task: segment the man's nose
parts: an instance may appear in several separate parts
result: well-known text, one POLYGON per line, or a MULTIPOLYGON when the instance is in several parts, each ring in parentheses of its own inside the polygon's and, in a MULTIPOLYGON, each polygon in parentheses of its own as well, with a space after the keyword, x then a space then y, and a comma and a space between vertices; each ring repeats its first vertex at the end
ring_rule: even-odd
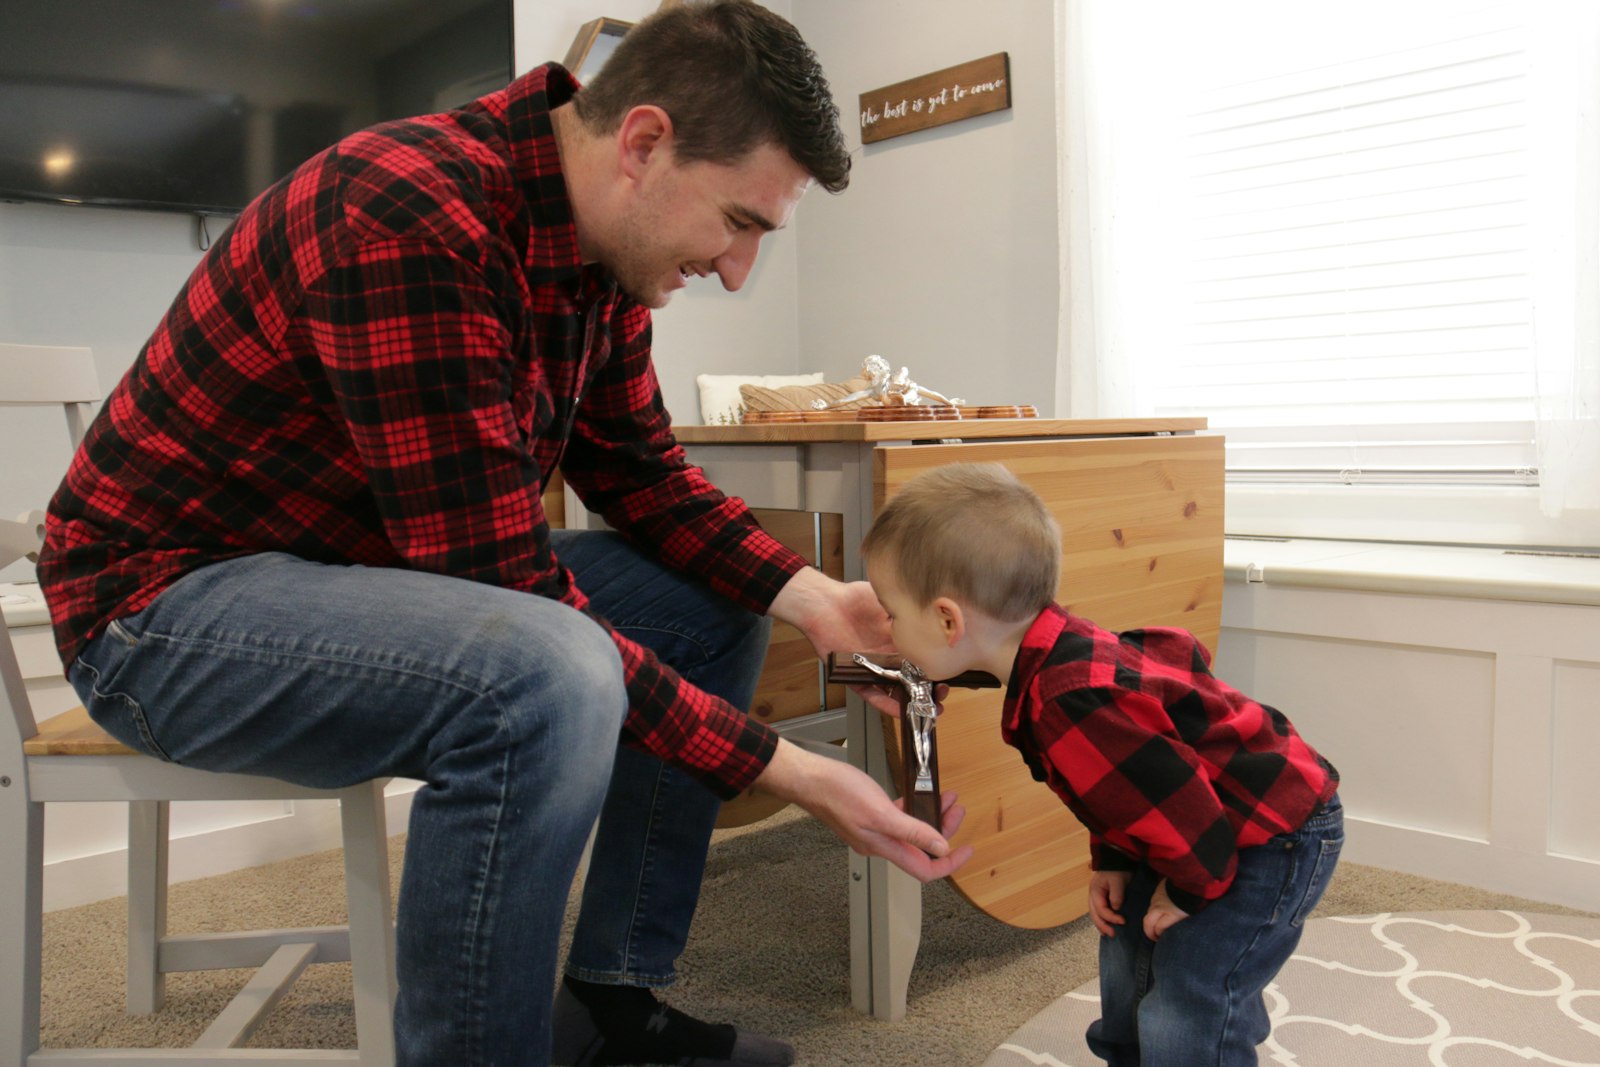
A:
POLYGON ((728 249, 712 263, 726 291, 735 292, 742 288, 754 264, 758 252, 760 237, 758 233, 751 232, 738 234, 728 249))

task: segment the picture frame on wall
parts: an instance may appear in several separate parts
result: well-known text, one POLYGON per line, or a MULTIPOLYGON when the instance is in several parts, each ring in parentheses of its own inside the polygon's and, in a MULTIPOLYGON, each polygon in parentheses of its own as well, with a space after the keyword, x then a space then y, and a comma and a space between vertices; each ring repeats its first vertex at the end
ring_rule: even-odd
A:
POLYGON ((632 22, 606 17, 600 17, 583 24, 562 63, 580 83, 586 83, 604 64, 620 40, 632 26, 632 22))

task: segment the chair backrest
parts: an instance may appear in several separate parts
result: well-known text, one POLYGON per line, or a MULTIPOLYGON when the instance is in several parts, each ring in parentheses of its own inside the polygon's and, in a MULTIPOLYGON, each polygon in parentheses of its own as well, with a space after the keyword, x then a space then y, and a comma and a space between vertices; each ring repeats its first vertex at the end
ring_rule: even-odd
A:
MULTIPOLYGON (((0 770, 9 776, 20 769, 21 744, 38 732, 37 722, 26 689, 9 628, 0 618, 0 706, 0 770), (13 723, 15 734, 8 729, 13 723)), ((35 512, 16 521, 0 519, 0 569, 25 556, 35 556, 42 541, 43 512, 35 512)))
POLYGON ((63 407, 73 448, 77 447, 86 432, 91 405, 103 398, 91 348, 0 343, 0 405, 59 405, 63 407))
MULTIPOLYGON (((46 346, 0 343, 0 406, 61 406, 71 445, 75 449, 85 436, 93 404, 103 398, 91 348, 46 346)), ((0 701, 6 705, 0 712, 0 731, 10 722, 16 723, 16 743, 36 735, 37 724, 23 681, 9 630, 0 619, 0 701)), ((32 511, 13 521, 0 518, 0 571, 21 558, 35 559, 43 538, 44 512, 32 511)))

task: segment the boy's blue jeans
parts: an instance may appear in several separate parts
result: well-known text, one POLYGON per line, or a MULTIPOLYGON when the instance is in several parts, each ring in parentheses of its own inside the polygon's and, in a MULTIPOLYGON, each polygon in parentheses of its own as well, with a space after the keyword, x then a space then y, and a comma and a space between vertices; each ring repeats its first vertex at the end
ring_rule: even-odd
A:
POLYGON ((1143 917, 1160 877, 1146 865, 1137 870, 1127 888, 1121 913, 1126 919, 1112 938, 1101 938, 1099 956, 1102 1018, 1090 1025, 1086 1037, 1091 1050, 1113 1067, 1240 1067, 1257 1064, 1256 1046, 1271 1034, 1263 992, 1296 949, 1305 920, 1326 890, 1344 842, 1342 807, 1337 795, 1299 829, 1240 852, 1236 880, 1224 897, 1166 930, 1159 942, 1150 942, 1143 934, 1143 917))
MULTIPOLYGON (((718 800, 708 789, 658 761, 617 745, 626 702, 620 658, 610 637, 587 616, 552 600, 458 579, 395 569, 320 565, 282 554, 262 554, 212 565, 181 578, 144 611, 117 621, 75 660, 69 677, 97 721, 126 743, 160 757, 201 768, 262 774, 328 788, 391 775, 423 780, 413 802, 398 909, 399 991, 395 1028, 401 1065, 546 1063, 559 934, 570 882, 595 819, 603 810, 568 968, 583 977, 659 985, 670 981, 691 922, 718 800)), ((771 624, 640 555, 614 533, 555 531, 555 550, 602 616, 703 688, 748 708, 771 624)))

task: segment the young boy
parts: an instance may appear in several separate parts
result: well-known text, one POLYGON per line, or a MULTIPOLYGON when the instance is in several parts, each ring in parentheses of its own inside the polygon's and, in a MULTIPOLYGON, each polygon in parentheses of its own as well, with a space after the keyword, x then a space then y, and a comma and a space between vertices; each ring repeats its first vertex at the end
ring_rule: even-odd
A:
POLYGON ((1008 680, 1001 729, 1040 780, 1047 782, 1091 833, 1090 914, 1100 934, 1101 1017, 1087 1031, 1090 1048, 1111 1065, 1256 1065, 1255 1048, 1271 1031, 1262 991, 1295 950, 1305 918, 1327 887, 1344 839, 1337 772, 1276 712, 1212 677, 1207 650, 1188 632, 1164 627, 1113 634, 1055 604, 1061 545, 1058 525, 1038 497, 1001 465, 956 464, 933 469, 912 480, 881 510, 862 545, 869 580, 889 617, 896 649, 934 679, 976 668, 1008 680))

